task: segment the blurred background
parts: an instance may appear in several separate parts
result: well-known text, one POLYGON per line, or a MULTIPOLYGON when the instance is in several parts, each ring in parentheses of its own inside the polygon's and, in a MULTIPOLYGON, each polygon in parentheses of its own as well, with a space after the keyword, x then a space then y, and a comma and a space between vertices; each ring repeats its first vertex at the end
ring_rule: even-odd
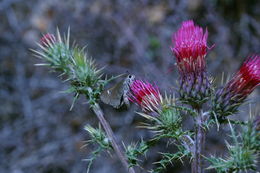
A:
MULTIPOLYGON (((176 31, 183 20, 193 19, 198 24, 209 31, 208 45, 216 45, 207 55, 208 71, 214 78, 214 84, 217 88, 220 84, 223 71, 225 79, 236 71, 244 59, 252 53, 259 53, 260 43, 260 0, 164 0, 136 0, 130 1, 119 0, 0 0, 0 131, 0 173, 77 173, 86 171, 87 163, 81 160, 89 157, 96 145, 82 148, 83 142, 89 139, 87 132, 83 130, 84 124, 98 125, 96 117, 89 109, 84 98, 80 98, 76 103, 73 110, 69 111, 74 96, 60 92, 68 89, 68 84, 63 82, 58 78, 56 73, 51 73, 49 68, 33 66, 41 61, 33 56, 29 48, 37 49, 36 43, 46 32, 55 33, 57 26, 63 34, 70 27, 71 29, 71 38, 81 46, 87 45, 87 50, 90 56, 94 58, 101 67, 106 65, 104 72, 109 75, 116 75, 127 72, 133 73, 139 78, 157 83, 162 92, 166 91, 171 94, 176 92, 177 69, 174 65, 175 61, 170 49, 172 33, 176 31)), ((127 144, 151 137, 151 133, 136 127, 143 119, 134 112, 140 110, 134 104, 128 112, 119 112, 107 106, 102 104, 106 117, 111 124, 118 140, 127 144)), ((125 172, 115 155, 103 154, 94 163, 90 173, 120 173, 125 172)), ((227 137, 228 128, 223 128, 218 132, 214 129, 208 134, 207 149, 211 154, 223 155, 225 151, 224 137, 227 137)), ((159 151, 175 151, 171 146, 167 147, 164 140, 148 153, 141 164, 146 169, 155 168, 152 163, 160 159, 159 151)), ((184 165, 177 162, 167 168, 166 173, 179 172, 179 173, 190 172, 189 162, 184 165)), ((259 114, 259 88, 250 96, 253 110, 259 114)), ((243 119, 248 119, 248 105, 240 107, 243 112, 235 117, 243 119)), ((136 172, 146 172, 138 168, 136 172)))

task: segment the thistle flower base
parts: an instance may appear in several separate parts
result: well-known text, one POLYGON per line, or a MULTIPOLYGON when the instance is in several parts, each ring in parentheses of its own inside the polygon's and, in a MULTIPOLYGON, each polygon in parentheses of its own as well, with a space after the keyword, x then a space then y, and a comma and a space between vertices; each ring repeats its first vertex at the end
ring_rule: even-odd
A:
POLYGON ((199 74, 198 73, 194 73, 189 75, 182 76, 180 80, 180 88, 179 92, 180 96, 180 99, 183 103, 188 104, 195 108, 200 108, 203 103, 207 102, 210 98, 211 93, 211 89, 210 87, 211 85, 209 80, 206 74, 206 72, 203 72, 199 74))

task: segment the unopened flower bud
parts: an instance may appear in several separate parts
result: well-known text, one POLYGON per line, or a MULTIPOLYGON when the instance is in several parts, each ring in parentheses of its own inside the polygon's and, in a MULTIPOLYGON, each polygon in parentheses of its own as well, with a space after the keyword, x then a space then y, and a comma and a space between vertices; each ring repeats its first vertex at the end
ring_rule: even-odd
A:
POLYGON ((42 37, 40 43, 41 41, 41 43, 44 47, 48 47, 55 43, 56 41, 56 39, 54 35, 52 34, 46 33, 48 34, 46 34, 42 37))

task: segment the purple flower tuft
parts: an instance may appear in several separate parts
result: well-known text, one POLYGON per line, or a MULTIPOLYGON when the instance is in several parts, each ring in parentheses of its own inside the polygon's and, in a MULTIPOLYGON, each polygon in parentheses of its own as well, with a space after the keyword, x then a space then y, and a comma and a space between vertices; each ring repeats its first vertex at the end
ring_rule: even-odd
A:
POLYGON ((129 96, 129 100, 141 106, 142 110, 148 112, 155 112, 159 113, 161 109, 162 101, 162 97, 161 95, 158 87, 151 84, 147 82, 145 82, 141 80, 135 80, 130 87, 131 93, 129 96))

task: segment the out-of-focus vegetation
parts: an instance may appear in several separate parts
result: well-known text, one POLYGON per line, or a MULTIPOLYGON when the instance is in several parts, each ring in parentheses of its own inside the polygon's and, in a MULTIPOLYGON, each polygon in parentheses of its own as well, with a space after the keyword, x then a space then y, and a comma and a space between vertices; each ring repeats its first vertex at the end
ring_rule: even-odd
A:
MULTIPOLYGON (((36 0, 1 0, 0 5, 0 140, 0 172, 7 173, 32 173, 36 172, 45 173, 74 173, 83 172, 87 167, 87 163, 81 160, 88 157, 94 147, 90 146, 81 148, 89 137, 84 130, 85 123, 97 124, 97 120, 86 104, 83 98, 77 101, 72 111, 68 111, 74 96, 60 93, 70 87, 56 79, 56 74, 48 73, 49 68, 40 68, 32 65, 41 61, 33 57, 28 48, 35 48, 42 34, 55 31, 58 26, 63 34, 70 25, 72 37, 82 46, 87 45, 87 49, 90 55, 102 66, 107 65, 105 72, 109 75, 116 75, 128 71, 134 74, 139 78, 144 78, 158 83, 161 89, 174 93, 177 77, 177 71, 174 65, 174 59, 170 49, 172 34, 183 20, 194 19, 197 24, 208 28, 209 34, 209 46, 216 44, 207 56, 208 70, 212 76, 216 77, 215 81, 216 85, 220 83, 222 76, 218 71, 225 71, 225 78, 235 72, 244 58, 251 53, 259 53, 260 41, 260 2, 256 0, 245 1, 223 0, 165 0, 159 1, 137 0, 133 1, 117 0, 69 0, 65 1, 53 0, 40 1, 36 0)), ((113 127, 119 141, 124 140, 127 144, 140 138, 148 138, 151 134, 146 131, 135 128, 141 118, 133 112, 138 108, 133 105, 129 112, 118 112, 104 105, 106 117, 113 127)), ((123 170, 115 155, 111 159, 109 155, 104 153, 101 158, 94 162, 92 173, 116 172, 121 173, 123 170)), ((227 128, 215 133, 210 133, 207 142, 211 147, 211 153, 224 154, 225 148, 224 141, 219 136, 224 135, 227 128)), ((158 145, 147 154, 147 160, 142 164, 148 170, 161 156, 155 153, 164 149, 158 145)), ((168 172, 188 172, 189 168, 183 166, 179 162, 168 168, 168 172)), ((252 107, 254 111, 259 112, 259 89, 252 94, 252 107)), ((245 119, 248 115, 243 112, 237 118, 245 119)), ((190 122, 186 120, 187 127, 190 122)), ((248 109, 245 105, 242 109, 248 109)), ((164 150, 174 150, 169 148, 164 150)))

